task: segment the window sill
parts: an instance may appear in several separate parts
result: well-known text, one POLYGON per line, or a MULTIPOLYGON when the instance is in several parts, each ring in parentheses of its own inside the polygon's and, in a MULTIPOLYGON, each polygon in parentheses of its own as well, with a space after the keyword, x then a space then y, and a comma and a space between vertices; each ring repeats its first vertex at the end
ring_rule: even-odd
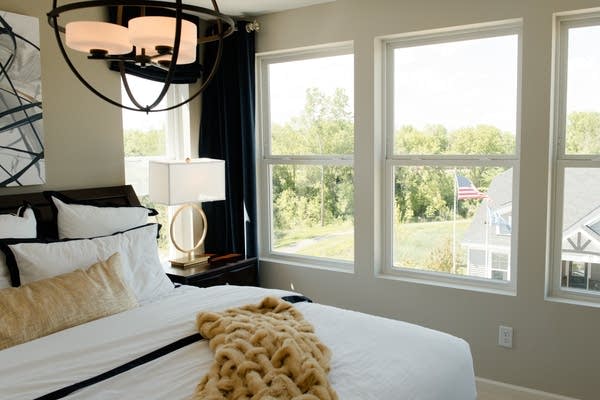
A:
POLYGON ((584 294, 577 294, 566 292, 561 291, 560 294, 553 293, 551 294, 547 294, 544 298, 545 301, 564 304, 568 304, 576 306, 583 306, 596 308, 600 308, 600 296, 592 294, 588 295, 584 294))
POLYGON ((268 255, 261 255, 259 258, 260 262, 267 262, 281 264, 296 267, 323 270, 350 274, 354 274, 354 262, 334 261, 312 257, 308 257, 286 256, 278 254, 270 254, 268 255))
POLYGON ((423 271, 391 270, 379 272, 375 274, 376 278, 381 279, 401 281, 413 283, 471 291, 500 295, 511 296, 517 296, 516 289, 510 282, 495 282, 488 279, 481 279, 468 277, 456 276, 433 272, 423 271))

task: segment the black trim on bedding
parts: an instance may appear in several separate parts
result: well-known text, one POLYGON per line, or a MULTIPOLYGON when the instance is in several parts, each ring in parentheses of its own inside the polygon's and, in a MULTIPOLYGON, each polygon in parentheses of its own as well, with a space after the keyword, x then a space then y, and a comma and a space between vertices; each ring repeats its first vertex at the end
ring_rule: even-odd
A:
MULTIPOLYGON (((27 208, 31 208, 35 216, 35 211, 29 202, 25 201, 23 201, 23 205, 22 206, 18 208, 17 213, 16 215, 19 217, 24 217, 24 214, 27 209, 27 208)), ((37 218, 37 215, 36 216, 37 218)))
POLYGON ((101 236, 90 238, 68 238, 60 240, 56 239, 39 239, 35 238, 31 239, 0 239, 0 250, 6 255, 6 264, 8 268, 12 286, 17 288, 21 285, 19 268, 14 254, 9 246, 24 243, 28 243, 47 244, 65 242, 97 239, 98 238, 114 236, 153 225, 157 225, 157 239, 158 239, 162 225, 157 223, 148 223, 143 225, 108 235, 101 236))
POLYGON ((281 299, 292 304, 298 303, 301 302, 305 302, 312 303, 311 299, 305 296, 301 295, 291 295, 289 296, 282 296, 281 299))
POLYGON ((6 239, 0 241, 0 249, 5 255, 6 265, 8 269, 12 287, 20 287, 20 275, 16 261, 15 257, 8 244, 13 244, 25 242, 29 242, 34 243, 38 241, 37 239, 6 239))
POLYGON ((54 221, 56 221, 56 217, 58 214, 58 210, 52 198, 56 198, 64 203, 68 204, 83 205, 96 207, 101 208, 143 208, 148 210, 148 216, 154 216, 158 215, 158 211, 152 208, 141 206, 132 206, 119 204, 107 203, 101 203, 97 201, 93 200, 75 200, 65 195, 60 192, 54 191, 44 191, 43 194, 49 202, 54 217, 54 221))
MULTIPOLYGON (((32 400, 59 400, 75 392, 123 373, 142 365, 155 360, 170 353, 178 350, 189 345, 206 339, 200 333, 196 333, 178 340, 128 362, 110 370, 82 381, 75 383, 34 399, 32 400)), ((312 303, 311 299, 305 296, 299 295, 291 295, 289 296, 282 296, 281 299, 290 303, 307 302, 312 303)))
POLYGON ((101 374, 77 383, 65 387, 37 398, 33 400, 56 400, 61 399, 79 390, 108 379, 142 365, 201 340, 205 340, 199 333, 195 333, 144 355, 101 374))

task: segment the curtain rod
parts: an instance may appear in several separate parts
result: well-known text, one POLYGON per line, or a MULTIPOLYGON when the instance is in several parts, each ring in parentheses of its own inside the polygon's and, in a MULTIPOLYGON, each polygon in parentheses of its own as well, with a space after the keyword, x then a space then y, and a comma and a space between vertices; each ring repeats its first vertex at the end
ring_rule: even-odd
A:
POLYGON ((245 25, 246 31, 249 33, 254 32, 258 32, 260 29, 260 23, 256 20, 252 20, 254 21, 249 22, 245 25))

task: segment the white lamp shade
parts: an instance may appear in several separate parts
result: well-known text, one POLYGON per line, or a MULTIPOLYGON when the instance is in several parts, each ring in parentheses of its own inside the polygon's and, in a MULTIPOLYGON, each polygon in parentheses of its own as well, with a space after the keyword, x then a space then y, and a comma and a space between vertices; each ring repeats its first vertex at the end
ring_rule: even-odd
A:
POLYGON ((81 52, 90 53, 91 49, 104 50, 111 54, 126 54, 132 51, 132 46, 129 40, 128 31, 125 27, 115 24, 96 21, 76 21, 65 24, 65 42, 68 47, 81 52))
MULTIPOLYGON (((128 23, 130 42, 139 49, 145 49, 146 53, 150 55, 156 54, 155 46, 165 46, 174 47, 176 24, 176 18, 170 17, 146 16, 131 19, 128 23)), ((195 61, 197 40, 197 28, 195 24, 187 20, 182 19, 180 47, 177 65, 195 61), (195 60, 187 61, 192 53, 195 60)))
POLYGON ((149 195, 151 200, 158 203, 170 205, 178 205, 193 202, 201 202, 225 200, 225 161, 206 158, 187 160, 168 160, 163 161, 151 160, 149 164, 149 195))
MULTIPOLYGON (((196 47, 192 48, 180 48, 177 60, 177 65, 194 63, 196 60, 196 47)), ((164 60, 170 61, 172 59, 172 55, 160 55, 162 56, 153 57, 153 61, 158 62, 164 60)))

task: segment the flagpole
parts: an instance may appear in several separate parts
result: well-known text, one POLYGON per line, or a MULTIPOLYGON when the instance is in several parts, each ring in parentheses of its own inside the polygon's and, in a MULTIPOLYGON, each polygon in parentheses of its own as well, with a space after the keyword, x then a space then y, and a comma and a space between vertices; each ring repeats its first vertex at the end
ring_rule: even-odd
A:
POLYGON ((489 278, 491 278, 491 270, 490 261, 491 263, 489 252, 489 231, 491 223, 491 209, 490 204, 489 199, 485 199, 486 203, 486 217, 485 252, 485 265, 486 271, 490 270, 490 274, 489 278))
POLYGON ((456 225, 457 203, 457 197, 458 193, 457 188, 457 182, 456 169, 454 169, 454 187, 453 210, 453 233, 452 256, 452 274, 456 274, 456 225))

